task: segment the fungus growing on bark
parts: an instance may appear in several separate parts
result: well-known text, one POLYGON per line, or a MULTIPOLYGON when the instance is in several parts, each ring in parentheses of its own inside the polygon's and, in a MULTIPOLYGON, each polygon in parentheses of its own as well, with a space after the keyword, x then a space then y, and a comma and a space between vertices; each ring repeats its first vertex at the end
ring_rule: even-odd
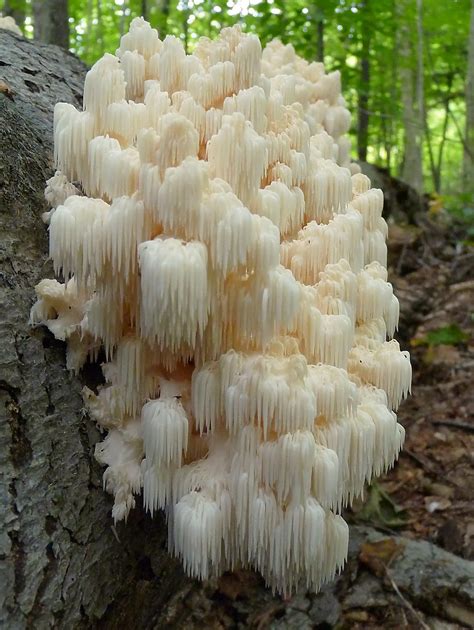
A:
POLYGON ((5 17, 0 16, 0 29, 8 30, 18 35, 23 36, 22 32, 16 23, 13 17, 9 16, 3 16, 5 17))
POLYGON ((105 386, 83 393, 91 416, 107 434, 96 450, 96 458, 105 465, 104 487, 114 495, 113 519, 126 519, 141 490, 147 511, 165 510, 169 527, 169 546, 190 575, 204 579, 241 565, 256 568, 274 590, 289 594, 301 581, 314 592, 345 564, 349 531, 339 511, 363 492, 364 484, 394 464, 405 437, 394 411, 411 386, 410 358, 391 338, 398 322, 398 304, 386 276, 386 224, 382 217, 383 196, 349 159, 346 132, 350 124, 337 73, 326 74, 322 64, 299 59, 291 46, 272 41, 262 52, 257 36, 243 34, 238 27, 223 30, 217 42, 200 39, 193 54, 186 55, 180 41, 169 35, 162 43, 146 21, 135 19, 115 55, 106 55, 87 73, 83 111, 58 103, 55 112, 55 153, 58 172, 48 183, 47 198, 55 207, 47 216, 54 269, 66 281, 44 280, 37 286, 38 302, 32 309, 32 323, 44 322, 57 337, 69 341, 68 365, 77 370, 103 346, 105 386))

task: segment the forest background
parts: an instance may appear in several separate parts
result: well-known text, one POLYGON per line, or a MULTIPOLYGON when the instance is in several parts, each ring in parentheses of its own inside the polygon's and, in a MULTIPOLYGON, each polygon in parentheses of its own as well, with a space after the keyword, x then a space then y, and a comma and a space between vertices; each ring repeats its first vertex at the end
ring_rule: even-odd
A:
POLYGON ((67 48, 91 66, 105 52, 115 52, 120 35, 126 32, 132 19, 141 15, 159 30, 160 36, 174 35, 182 40, 187 51, 191 53, 198 36, 215 37, 223 27, 239 23, 245 31, 257 33, 264 45, 275 37, 293 45, 298 54, 309 60, 323 61, 328 71, 339 70, 342 76, 343 93, 353 116, 352 134, 354 158, 375 164, 414 187, 420 194, 429 193, 433 209, 444 207, 468 223, 474 224, 474 0, 322 0, 315 2, 299 0, 132 0, 0 0, 2 15, 12 15, 26 36, 67 48))

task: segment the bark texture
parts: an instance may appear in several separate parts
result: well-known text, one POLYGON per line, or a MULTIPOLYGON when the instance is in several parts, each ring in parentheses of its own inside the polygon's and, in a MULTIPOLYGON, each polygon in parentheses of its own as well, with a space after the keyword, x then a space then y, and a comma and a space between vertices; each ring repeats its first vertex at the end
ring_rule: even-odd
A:
MULTIPOLYGON (((0 467, 0 626, 12 630, 54 628, 67 630, 131 628, 141 630, 160 628, 300 628, 331 627, 362 622, 369 629, 367 609, 389 611, 395 627, 403 627, 401 618, 419 628, 420 618, 441 617, 469 626, 474 625, 472 613, 474 597, 474 565, 428 543, 381 535, 369 528, 352 527, 348 568, 341 577, 317 595, 299 594, 287 602, 271 595, 259 577, 249 572, 237 572, 206 584, 198 584, 184 577, 180 565, 166 554, 166 527, 161 517, 151 521, 138 506, 127 523, 113 528, 110 513, 112 501, 102 490, 102 471, 93 459, 93 447, 99 436, 91 421, 81 412, 80 379, 66 372, 64 347, 42 329, 31 330, 28 325, 29 310, 34 300, 34 284, 53 271, 47 259, 47 231, 39 216, 46 209, 43 197, 44 182, 52 173, 52 111, 57 100, 80 104, 85 68, 78 60, 58 48, 29 41, 0 30, 0 467)), ((99 371, 92 366, 80 377, 92 385, 99 371)))

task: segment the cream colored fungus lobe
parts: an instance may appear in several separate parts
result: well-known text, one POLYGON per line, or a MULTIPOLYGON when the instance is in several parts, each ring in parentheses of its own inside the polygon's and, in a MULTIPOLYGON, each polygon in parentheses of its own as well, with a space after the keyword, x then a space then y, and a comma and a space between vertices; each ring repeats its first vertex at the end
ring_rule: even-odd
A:
POLYGON ((180 40, 168 36, 163 42, 145 20, 135 18, 115 55, 105 54, 86 75, 83 112, 63 103, 55 106, 55 158, 58 171, 48 182, 50 253, 56 273, 67 281, 42 280, 36 288, 38 299, 31 312, 32 324, 46 324, 57 338, 68 341, 68 367, 75 371, 105 348, 104 384, 96 394, 85 388, 84 396, 90 415, 107 434, 96 448, 96 458, 105 466, 104 487, 114 495, 113 519, 126 519, 140 491, 150 514, 164 508, 169 526, 169 546, 190 575, 204 579, 242 565, 256 568, 275 591, 288 594, 301 582, 315 592, 345 564, 349 529, 338 512, 363 492, 364 484, 394 464, 405 437, 394 412, 411 387, 410 358, 392 338, 398 322, 398 302, 386 277, 386 224, 382 216, 383 196, 349 159, 350 143, 345 135, 350 123, 337 72, 326 74, 322 64, 299 59, 292 47, 274 40, 262 51, 259 40, 236 27, 223 30, 216 41, 201 38, 192 54, 186 55, 180 40))

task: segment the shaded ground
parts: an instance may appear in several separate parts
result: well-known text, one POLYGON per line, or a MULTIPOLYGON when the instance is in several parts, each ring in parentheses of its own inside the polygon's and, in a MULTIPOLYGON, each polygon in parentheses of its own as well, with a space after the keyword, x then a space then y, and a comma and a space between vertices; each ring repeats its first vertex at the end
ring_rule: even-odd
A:
POLYGON ((398 506, 404 509, 405 524, 400 530, 406 536, 424 538, 468 559, 474 559, 474 521, 473 517, 474 477, 473 459, 474 449, 474 334, 474 249, 467 244, 463 225, 446 224, 442 215, 433 221, 424 220, 417 231, 393 227, 390 235, 392 271, 391 277, 401 304, 401 322, 399 338, 411 352, 414 374, 412 395, 400 408, 399 417, 407 432, 406 444, 399 463, 381 484, 398 506))

